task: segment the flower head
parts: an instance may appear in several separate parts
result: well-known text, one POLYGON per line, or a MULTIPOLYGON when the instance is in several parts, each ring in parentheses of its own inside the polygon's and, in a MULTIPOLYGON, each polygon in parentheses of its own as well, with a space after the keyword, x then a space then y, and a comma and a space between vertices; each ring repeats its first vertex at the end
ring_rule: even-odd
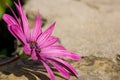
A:
POLYGON ((56 44, 54 44, 60 40, 56 37, 51 35, 55 26, 55 22, 51 25, 50 26, 48 29, 43 32, 42 33, 41 24, 42 26, 40 15, 39 13, 37 14, 35 24, 32 33, 30 31, 29 24, 28 26, 28 21, 20 3, 20 0, 18 0, 18 5, 16 2, 15 5, 19 14, 20 19, 18 19, 18 18, 12 9, 13 8, 10 8, 14 16, 13 17, 8 14, 4 14, 3 16, 3 20, 7 23, 8 27, 8 29, 14 37, 20 41, 23 45, 23 49, 25 53, 26 54, 31 56, 33 60, 37 60, 41 62, 43 64, 47 71, 51 80, 55 80, 55 78, 53 72, 49 66, 47 64, 48 62, 54 66, 66 79, 69 79, 70 75, 69 73, 77 77, 77 73, 75 69, 69 64, 61 59, 62 58, 67 58, 75 60, 80 60, 81 58, 81 57, 74 53, 67 51, 63 46, 56 44))

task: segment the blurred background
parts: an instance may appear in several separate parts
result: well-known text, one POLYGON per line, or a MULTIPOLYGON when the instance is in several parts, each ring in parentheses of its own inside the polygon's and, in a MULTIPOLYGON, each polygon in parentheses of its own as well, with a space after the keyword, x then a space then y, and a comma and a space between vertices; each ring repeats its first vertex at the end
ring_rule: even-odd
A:
MULTIPOLYGON (((2 0, 0 2, 0 56, 8 56, 8 57, 12 56, 12 54, 16 49, 16 42, 15 38, 11 35, 7 28, 7 24, 2 20, 2 15, 5 13, 12 15, 11 11, 10 10, 7 5, 7 4, 11 6, 17 15, 17 13, 14 5, 14 1, 16 2, 18 0, 2 0)), ((23 1, 21 0, 21 1, 23 5, 23 1)))

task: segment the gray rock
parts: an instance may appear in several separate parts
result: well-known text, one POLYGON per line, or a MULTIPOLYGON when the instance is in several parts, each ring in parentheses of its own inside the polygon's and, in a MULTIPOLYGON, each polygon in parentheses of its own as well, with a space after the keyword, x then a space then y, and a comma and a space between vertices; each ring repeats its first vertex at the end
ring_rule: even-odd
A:
POLYGON ((65 46, 68 50, 73 51, 79 54, 79 55, 86 56, 92 55, 102 57, 112 58, 116 57, 117 54, 120 54, 120 15, 120 1, 118 0, 47 0, 49 1, 43 0, 35 0, 37 1, 31 0, 27 0, 26 4, 24 5, 24 9, 29 18, 29 19, 33 20, 38 11, 40 11, 41 15, 47 20, 46 24, 44 27, 44 29, 48 27, 52 22, 56 21, 57 23, 54 32, 53 36, 54 35, 60 38, 61 42, 61 44, 65 46))

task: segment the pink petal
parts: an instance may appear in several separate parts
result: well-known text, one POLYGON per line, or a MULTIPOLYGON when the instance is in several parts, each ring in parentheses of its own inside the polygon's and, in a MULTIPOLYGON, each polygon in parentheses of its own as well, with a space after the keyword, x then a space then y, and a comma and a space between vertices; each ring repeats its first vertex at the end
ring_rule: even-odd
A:
POLYGON ((55 57, 66 58, 74 60, 81 60, 81 57, 78 55, 74 53, 67 51, 63 46, 59 45, 52 45, 54 46, 47 47, 42 49, 41 56, 44 56, 49 57, 47 56, 55 57))
POLYGON ((15 19, 11 16, 7 14, 3 14, 2 19, 9 25, 10 25, 16 24, 17 26, 17 23, 15 19))
POLYGON ((30 55, 31 53, 30 45, 29 44, 25 44, 27 45, 24 45, 23 49, 25 53, 25 54, 30 55))
POLYGON ((77 77, 77 72, 76 71, 71 65, 64 61, 58 58, 47 58, 50 60, 55 62, 59 64, 69 71, 75 76, 77 77))
POLYGON ((19 21, 15 13, 12 8, 8 5, 7 5, 10 9, 14 16, 14 17, 19 25, 20 25, 19 21))
POLYGON ((46 42, 46 41, 51 35, 53 31, 55 25, 55 21, 46 31, 42 33, 40 37, 39 37, 37 41, 39 45, 40 45, 46 42))
POLYGON ((32 36, 32 40, 35 41, 36 41, 38 37, 42 32, 41 25, 41 23, 42 25, 41 20, 39 12, 36 18, 36 21, 33 29, 32 36))
POLYGON ((62 53, 57 55, 58 57, 62 58, 66 58, 74 60, 81 60, 81 57, 75 53, 65 51, 65 52, 62 53))
POLYGON ((45 62, 41 60, 42 63, 46 69, 49 75, 50 79, 51 80, 55 80, 55 78, 53 72, 50 68, 45 62))
POLYGON ((22 32, 18 27, 17 25, 10 25, 9 27, 8 25, 8 30, 12 33, 14 37, 21 41, 23 44, 26 44, 26 39, 22 32))
POLYGON ((57 52, 66 50, 63 46, 59 45, 53 45, 48 47, 42 48, 43 53, 44 52, 57 52))
POLYGON ((61 66, 55 63, 56 62, 49 61, 49 63, 51 63, 62 75, 67 79, 71 78, 70 77, 69 73, 61 66))
POLYGON ((25 35, 28 42, 29 42, 30 38, 30 31, 28 23, 28 21, 24 12, 20 3, 20 0, 18 0, 18 3, 20 4, 16 4, 15 2, 15 5, 19 13, 22 25, 23 31, 25 35))
POLYGON ((62 52, 65 50, 66 50, 63 46, 59 45, 53 45, 55 46, 51 46, 44 48, 41 49, 41 56, 48 57, 56 57, 57 56, 58 58, 58 54, 64 53, 62 52))
POLYGON ((50 46, 54 44, 60 40, 56 37, 52 36, 50 36, 46 41, 46 42, 40 45, 41 47, 42 48, 50 46))
POLYGON ((17 27, 22 30, 21 27, 17 21, 16 23, 16 20, 11 16, 7 14, 4 14, 2 17, 5 22, 6 22, 8 26, 14 25, 18 25, 15 27, 17 27))
POLYGON ((53 57, 57 56, 59 54, 64 53, 62 52, 66 49, 62 46, 60 45, 56 45, 48 47, 44 48, 41 48, 41 56, 49 57, 47 56, 51 57, 49 56, 53 57))
POLYGON ((32 51, 31 49, 31 54, 32 60, 38 60, 37 54, 36 53, 34 49, 32 51))

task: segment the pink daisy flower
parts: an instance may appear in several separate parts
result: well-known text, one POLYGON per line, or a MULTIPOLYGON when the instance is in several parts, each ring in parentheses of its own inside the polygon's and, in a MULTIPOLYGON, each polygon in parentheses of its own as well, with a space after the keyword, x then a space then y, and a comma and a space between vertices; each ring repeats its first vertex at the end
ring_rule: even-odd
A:
POLYGON ((40 15, 39 13, 37 14, 35 24, 32 33, 30 31, 29 24, 28 26, 28 21, 20 3, 20 0, 18 0, 18 5, 16 2, 15 5, 19 14, 20 19, 18 19, 18 18, 12 9, 13 8, 10 8, 14 16, 14 17, 8 14, 4 14, 3 16, 3 20, 7 23, 8 27, 8 29, 14 37, 22 43, 23 47, 24 53, 31 56, 33 60, 37 60, 41 62, 44 66, 49 74, 50 80, 55 80, 55 78, 53 72, 49 66, 46 64, 48 63, 52 64, 66 79, 69 79, 70 77, 70 73, 75 76, 77 77, 77 73, 75 69, 69 64, 60 58, 66 58, 74 60, 81 60, 81 58, 80 56, 76 54, 66 50, 63 46, 56 44, 59 40, 57 37, 51 36, 52 33, 55 26, 55 22, 51 25, 50 26, 48 29, 43 32, 42 33, 41 24, 42 26, 41 21, 40 15))

